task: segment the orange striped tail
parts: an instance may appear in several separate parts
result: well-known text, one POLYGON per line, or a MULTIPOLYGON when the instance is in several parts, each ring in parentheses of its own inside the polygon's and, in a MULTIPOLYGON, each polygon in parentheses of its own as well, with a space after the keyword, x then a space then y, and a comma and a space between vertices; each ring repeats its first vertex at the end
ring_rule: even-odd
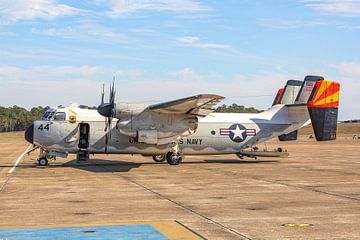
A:
POLYGON ((323 141, 332 140, 336 139, 336 135, 338 115, 339 98, 340 88, 340 83, 327 80, 318 80, 315 85, 310 96, 307 104, 315 135, 316 139, 319 141, 323 141))
POLYGON ((284 88, 280 88, 277 93, 273 102, 272 106, 279 104, 280 104, 281 100, 282 97, 284 92, 284 88))

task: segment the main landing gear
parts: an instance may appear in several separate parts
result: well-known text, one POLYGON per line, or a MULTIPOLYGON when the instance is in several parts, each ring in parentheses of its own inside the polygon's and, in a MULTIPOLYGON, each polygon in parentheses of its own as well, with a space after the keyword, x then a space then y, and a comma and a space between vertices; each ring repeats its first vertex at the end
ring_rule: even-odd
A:
POLYGON ((161 155, 156 155, 152 157, 154 161, 160 163, 160 162, 164 162, 165 160, 165 155, 159 154, 161 155))
POLYGON ((168 163, 168 164, 173 165, 178 165, 182 162, 183 158, 183 155, 182 154, 178 152, 177 153, 175 152, 171 152, 171 151, 166 154, 166 159, 168 163))
POLYGON ((168 164, 173 165, 178 165, 182 162, 183 158, 183 154, 179 151, 179 148, 178 143, 173 143, 173 146, 171 147, 171 151, 164 155, 164 154, 155 155, 152 157, 154 161, 160 163, 160 162, 164 162, 166 160, 168 164))
POLYGON ((178 165, 182 162, 183 158, 183 156, 181 152, 179 151, 179 147, 177 142, 174 142, 171 151, 169 151, 166 155, 166 159, 168 163, 168 164, 173 165, 178 165))

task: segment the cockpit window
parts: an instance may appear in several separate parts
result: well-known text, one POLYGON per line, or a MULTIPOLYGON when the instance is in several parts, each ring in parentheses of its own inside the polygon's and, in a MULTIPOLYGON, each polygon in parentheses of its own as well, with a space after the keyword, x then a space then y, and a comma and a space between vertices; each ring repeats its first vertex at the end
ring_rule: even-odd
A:
POLYGON ((55 113, 55 111, 51 112, 50 111, 48 118, 48 120, 52 119, 52 118, 55 113))
POLYGON ((55 116, 54 117, 54 121, 65 121, 66 119, 66 113, 64 112, 56 112, 55 116))
POLYGON ((47 120, 47 118, 49 114, 49 113, 47 110, 42 117, 41 119, 43 120, 47 120))
POLYGON ((53 116, 55 113, 55 111, 53 110, 49 110, 45 112, 41 119, 42 120, 51 120, 53 116))

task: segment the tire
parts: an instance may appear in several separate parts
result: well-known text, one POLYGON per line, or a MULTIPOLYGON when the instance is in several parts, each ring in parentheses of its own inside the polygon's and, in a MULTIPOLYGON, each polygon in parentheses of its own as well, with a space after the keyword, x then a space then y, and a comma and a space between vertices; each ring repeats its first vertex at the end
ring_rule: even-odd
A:
POLYGON ((166 155, 166 159, 168 163, 168 164, 173 165, 179 165, 182 161, 183 157, 180 153, 168 152, 166 155))
POLYGON ((48 159, 44 157, 40 158, 38 161, 38 165, 41 166, 47 166, 48 164, 48 159))
POLYGON ((160 162, 164 162, 166 158, 165 155, 161 155, 163 154, 159 155, 156 155, 152 157, 154 161, 160 163, 160 162))

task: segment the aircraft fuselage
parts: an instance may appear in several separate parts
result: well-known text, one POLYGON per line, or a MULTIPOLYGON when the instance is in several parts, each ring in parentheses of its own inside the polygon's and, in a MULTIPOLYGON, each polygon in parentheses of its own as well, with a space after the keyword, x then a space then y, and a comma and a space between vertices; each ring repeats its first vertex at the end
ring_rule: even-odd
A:
MULTIPOLYGON (((197 130, 192 135, 178 139, 180 151, 185 155, 222 154, 238 153, 243 149, 257 144, 287 132, 290 132, 303 126, 309 118, 306 110, 298 116, 304 116, 295 122, 289 122, 289 119, 281 117, 285 114, 286 108, 282 105, 277 105, 265 112, 254 114, 228 113, 213 113, 203 118, 199 118, 197 130)), ((85 148, 88 153, 93 154, 100 154, 104 153, 113 154, 134 154, 151 155, 166 154, 171 147, 171 144, 153 145, 142 143, 138 143, 135 138, 123 135, 117 128, 116 120, 113 121, 110 137, 107 142, 104 127, 105 119, 94 120, 84 118, 80 121, 74 122, 67 121, 41 120, 34 122, 33 131, 33 143, 49 151, 55 151, 73 153, 77 153, 80 148, 85 149, 79 145, 81 137, 81 126, 87 125, 87 144, 85 148)))

